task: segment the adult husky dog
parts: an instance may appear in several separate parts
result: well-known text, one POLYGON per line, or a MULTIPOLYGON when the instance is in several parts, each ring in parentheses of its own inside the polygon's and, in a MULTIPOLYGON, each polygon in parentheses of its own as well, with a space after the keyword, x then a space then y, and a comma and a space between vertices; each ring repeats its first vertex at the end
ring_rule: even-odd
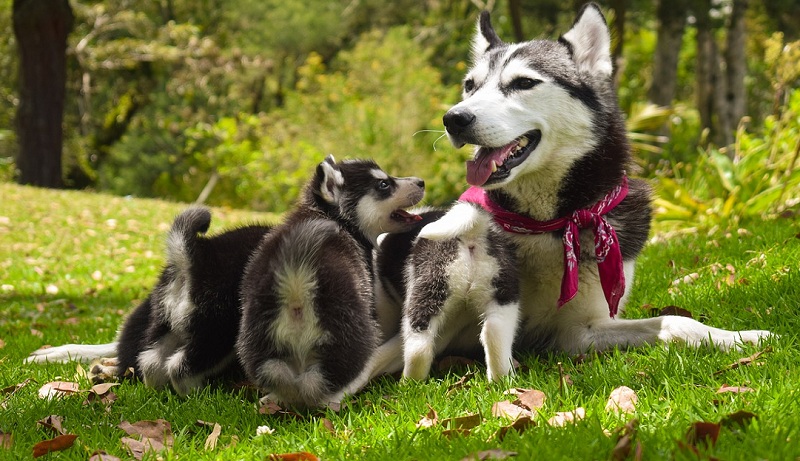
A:
POLYGON ((766 331, 729 331, 710 327, 692 319, 676 316, 629 320, 619 318, 633 282, 635 259, 647 240, 651 216, 649 187, 643 181, 626 178, 626 168, 630 161, 630 150, 612 79, 609 30, 599 6, 590 3, 583 8, 571 29, 556 41, 537 40, 516 44, 504 43, 493 30, 488 13, 482 13, 472 47, 474 63, 463 82, 463 99, 442 117, 450 141, 458 147, 468 144, 476 146, 474 159, 467 163, 467 180, 472 187, 461 200, 477 203, 489 212, 510 233, 516 245, 520 272, 522 323, 517 339, 517 350, 559 350, 571 352, 642 345, 648 343, 682 341, 691 345, 712 344, 724 350, 742 342, 754 343, 770 334, 766 331))
MULTIPOLYGON (((633 282, 635 260, 647 240, 651 220, 650 189, 644 181, 626 178, 626 169, 631 160, 624 123, 612 81, 609 31, 599 6, 590 3, 582 9, 571 29, 556 41, 536 40, 516 44, 503 42, 491 26, 489 13, 482 13, 472 45, 473 63, 463 82, 463 99, 442 117, 449 139, 457 148, 469 143, 476 146, 473 160, 467 162, 467 180, 471 187, 460 200, 478 207, 479 214, 467 207, 461 215, 451 212, 419 233, 429 239, 445 239, 471 227, 483 212, 489 213, 511 238, 516 251, 520 296, 520 323, 514 349, 524 351, 560 350, 573 353, 662 342, 681 341, 694 346, 709 344, 725 350, 743 342, 754 343, 770 334, 766 331, 728 331, 711 327, 689 318, 674 316, 629 320, 619 318, 633 282)), ((381 373, 398 371, 402 366, 403 338, 397 334, 382 345, 361 377, 363 381, 381 373)))

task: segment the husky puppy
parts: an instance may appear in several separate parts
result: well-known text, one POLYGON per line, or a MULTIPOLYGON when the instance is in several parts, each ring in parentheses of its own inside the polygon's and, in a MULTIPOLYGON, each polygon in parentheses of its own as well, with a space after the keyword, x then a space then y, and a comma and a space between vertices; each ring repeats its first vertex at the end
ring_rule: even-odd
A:
POLYGON ((472 204, 458 203, 447 212, 421 212, 425 226, 412 232, 392 234, 382 239, 376 261, 379 289, 392 293, 395 300, 402 297, 402 357, 395 348, 395 362, 388 367, 393 370, 403 366, 403 378, 424 379, 428 376, 433 358, 445 352, 471 354, 482 347, 487 366, 488 380, 494 381, 510 372, 512 361, 511 353, 519 312, 518 277, 513 243, 490 217, 472 204), (398 267, 402 267, 402 277, 398 277, 398 267))
POLYGON ((345 393, 358 390, 348 385, 359 373, 378 344, 380 331, 375 318, 371 253, 378 236, 386 232, 400 232, 408 229, 420 218, 402 210, 419 202, 424 195, 424 182, 417 178, 396 178, 389 176, 372 161, 360 160, 336 162, 330 157, 320 164, 295 209, 281 226, 275 228, 263 239, 246 268, 241 291, 243 312, 237 346, 240 361, 248 377, 259 387, 269 392, 268 399, 305 408, 339 402, 345 393))
MULTIPOLYGON (((491 26, 489 13, 482 13, 472 45, 473 64, 463 81, 463 99, 442 117, 449 139, 455 146, 475 145, 474 159, 467 163, 467 180, 471 187, 461 200, 479 204, 503 227, 513 242, 519 264, 522 318, 516 345, 524 351, 558 350, 572 352, 678 341, 693 345, 710 344, 726 350, 741 342, 755 343, 770 334, 766 330, 728 331, 707 326, 695 320, 677 316, 627 320, 619 318, 633 282, 635 260, 647 240, 651 217, 650 189, 644 181, 626 178, 630 150, 612 79, 609 30, 599 6, 590 3, 581 10, 572 28, 556 41, 537 40, 521 43, 504 43, 491 26)), ((463 220, 481 219, 478 213, 464 213, 463 220)))
POLYGON ((251 225, 231 230, 209 237, 203 235, 210 225, 211 215, 208 209, 197 207, 186 210, 176 218, 167 237, 166 264, 153 291, 127 318, 115 342, 99 345, 67 345, 35 351, 28 360, 37 362, 50 361, 87 360, 107 356, 117 356, 117 367, 102 367, 94 372, 123 376, 129 368, 150 387, 161 388, 169 383, 181 396, 201 386, 210 378, 237 366, 234 345, 240 320, 239 294, 240 284, 246 263, 261 239, 271 229, 267 226, 251 225))

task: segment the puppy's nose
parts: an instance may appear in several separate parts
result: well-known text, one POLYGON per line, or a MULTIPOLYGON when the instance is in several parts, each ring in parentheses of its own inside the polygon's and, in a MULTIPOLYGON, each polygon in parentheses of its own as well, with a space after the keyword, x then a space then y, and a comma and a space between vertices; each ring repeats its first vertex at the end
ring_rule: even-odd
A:
POLYGON ((452 109, 443 116, 443 123, 448 132, 452 134, 459 134, 475 121, 476 117, 471 111, 462 109, 452 109))
POLYGON ((415 182, 415 183, 419 188, 423 189, 425 188, 425 184, 424 180, 417 178, 415 182))

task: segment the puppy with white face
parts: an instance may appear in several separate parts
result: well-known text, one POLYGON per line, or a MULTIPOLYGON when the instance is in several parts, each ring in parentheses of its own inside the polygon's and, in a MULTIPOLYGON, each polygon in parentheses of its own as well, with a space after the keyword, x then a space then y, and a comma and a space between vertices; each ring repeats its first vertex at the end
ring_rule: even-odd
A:
POLYGON ((396 178, 388 175, 372 161, 358 160, 337 163, 330 157, 320 164, 297 205, 283 224, 269 233, 260 244, 246 268, 241 294, 243 313, 237 347, 239 358, 249 378, 274 401, 301 407, 313 407, 339 402, 345 393, 359 390, 349 385, 361 371, 378 344, 380 332, 375 317, 371 263, 373 247, 379 235, 386 232, 401 232, 410 228, 420 217, 403 210, 418 203, 424 195, 424 182, 418 178, 396 178))

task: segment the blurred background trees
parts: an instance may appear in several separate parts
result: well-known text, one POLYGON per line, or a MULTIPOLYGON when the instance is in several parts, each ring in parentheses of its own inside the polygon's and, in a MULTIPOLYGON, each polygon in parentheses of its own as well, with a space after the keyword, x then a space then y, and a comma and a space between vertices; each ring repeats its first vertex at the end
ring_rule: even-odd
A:
MULTIPOLYGON (((397 174, 424 176, 429 189, 428 201, 437 205, 455 198, 465 185, 463 163, 470 149, 454 150, 442 135, 441 115, 458 100, 478 12, 490 9, 499 34, 508 41, 554 36, 568 29, 583 1, 529 0, 373 0, 288 2, 273 0, 156 0, 150 1, 114 0, 0 0, 0 77, 0 180, 90 189, 114 193, 280 211, 289 206, 314 164, 329 153, 341 158, 371 157, 397 174), (21 24, 29 17, 22 8, 34 3, 68 6, 74 21, 67 37, 64 110, 50 105, 50 117, 63 113, 63 142, 59 142, 60 180, 47 184, 30 181, 29 171, 46 169, 29 142, 55 142, 58 134, 29 137, 24 120, 33 78, 26 72, 25 46, 34 29, 21 24)), ((660 186, 659 208, 665 219, 718 222, 750 214, 778 212, 796 206, 798 175, 795 171, 800 107, 797 85, 800 74, 800 0, 610 0, 601 2, 611 26, 619 94, 637 152, 637 174, 656 178, 660 186)))

